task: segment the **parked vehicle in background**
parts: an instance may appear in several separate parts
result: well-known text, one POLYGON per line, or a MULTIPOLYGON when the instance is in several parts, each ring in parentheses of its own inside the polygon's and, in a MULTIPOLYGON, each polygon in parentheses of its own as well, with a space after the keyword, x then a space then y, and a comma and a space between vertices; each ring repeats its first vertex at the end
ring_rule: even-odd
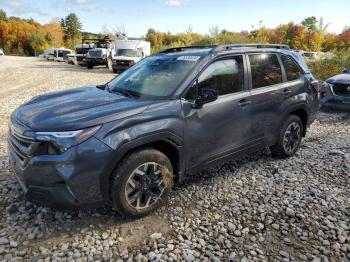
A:
POLYGON ((324 84, 321 86, 320 93, 321 101, 321 105, 323 109, 338 109, 348 111, 350 111, 350 68, 348 69, 344 69, 343 73, 332 77, 326 80, 324 84))
POLYGON ((52 48, 48 48, 50 49, 46 49, 43 54, 43 58, 48 60, 50 52, 51 53, 53 54, 54 49, 52 48))
POLYGON ((77 65, 76 55, 73 51, 71 54, 67 54, 67 58, 68 58, 67 62, 68 64, 77 65))
POLYGON ((113 55, 115 52, 115 45, 114 40, 109 39, 108 37, 107 37, 103 39, 99 39, 94 45, 94 48, 90 49, 86 54, 84 60, 85 63, 88 69, 93 69, 94 66, 105 65, 108 69, 112 69, 112 59, 113 55))
POLYGON ((151 53, 151 46, 150 42, 145 41, 141 40, 116 40, 115 45, 116 47, 116 51, 112 59, 112 67, 114 73, 120 73, 124 71, 138 62, 142 59, 150 55, 151 53))
POLYGON ((315 52, 307 51, 297 50, 296 52, 300 53, 303 57, 304 59, 309 60, 317 60, 321 59, 326 56, 323 52, 315 52))
POLYGON ((144 59, 105 85, 77 88, 36 97, 16 109, 11 116, 8 138, 11 165, 28 199, 35 203, 64 208, 77 208, 82 206, 111 204, 122 214, 134 218, 146 215, 164 203, 171 190, 174 181, 182 181, 185 175, 262 147, 270 147, 272 154, 283 158, 293 156, 297 151, 309 125, 314 121, 319 106, 317 84, 301 56, 290 50, 287 46, 258 44, 254 45, 236 45, 172 48, 144 59))
POLYGON ((4 49, 0 48, 0 56, 4 56, 5 55, 3 50, 4 49))
POLYGON ((54 51, 54 56, 53 60, 59 62, 69 61, 68 60, 68 54, 72 54, 73 51, 69 49, 63 48, 55 48, 54 51))
POLYGON ((55 48, 51 48, 47 50, 46 59, 49 61, 53 61, 55 56, 55 48))
POLYGON ((87 54, 89 50, 93 49, 95 45, 96 39, 82 39, 82 44, 76 45, 75 48, 76 63, 81 66, 86 66, 85 61, 85 55, 87 54))

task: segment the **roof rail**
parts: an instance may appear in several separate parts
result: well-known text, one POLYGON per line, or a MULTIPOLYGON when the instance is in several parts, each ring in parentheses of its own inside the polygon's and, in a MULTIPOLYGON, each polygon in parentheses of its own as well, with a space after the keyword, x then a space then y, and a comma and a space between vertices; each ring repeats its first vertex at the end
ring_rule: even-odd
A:
POLYGON ((240 48, 244 47, 251 48, 268 48, 283 49, 290 50, 290 48, 288 45, 280 44, 270 44, 258 43, 256 44, 236 44, 224 45, 220 45, 214 48, 213 48, 212 52, 217 51, 222 51, 229 50, 235 48, 240 48))
POLYGON ((183 51, 192 49, 196 49, 213 48, 211 49, 218 47, 217 45, 207 45, 203 46, 193 46, 179 47, 169 48, 159 52, 160 53, 171 53, 183 51))

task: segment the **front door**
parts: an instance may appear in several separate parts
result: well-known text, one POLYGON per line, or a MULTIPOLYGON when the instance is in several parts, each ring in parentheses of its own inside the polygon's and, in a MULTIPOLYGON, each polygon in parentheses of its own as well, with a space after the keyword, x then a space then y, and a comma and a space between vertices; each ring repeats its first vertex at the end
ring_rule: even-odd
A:
POLYGON ((244 60, 243 56, 239 55, 233 57, 225 58, 212 62, 200 75, 197 82, 188 93, 183 103, 185 126, 184 134, 187 148, 187 166, 190 168, 215 160, 231 153, 234 149, 244 145, 249 141, 251 130, 251 120, 252 106, 250 94, 246 87, 246 82, 244 60), (194 109, 192 105, 197 92, 203 88, 212 89, 216 89, 219 95, 218 100, 205 104, 201 109, 194 109))

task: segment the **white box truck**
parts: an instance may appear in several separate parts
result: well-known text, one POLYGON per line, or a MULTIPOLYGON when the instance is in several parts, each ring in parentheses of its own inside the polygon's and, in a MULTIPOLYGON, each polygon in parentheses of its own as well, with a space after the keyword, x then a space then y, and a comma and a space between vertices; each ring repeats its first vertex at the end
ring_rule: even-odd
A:
POLYGON ((138 62, 145 57, 149 56, 151 53, 151 46, 150 42, 145 41, 141 40, 116 40, 115 44, 116 46, 116 51, 112 59, 112 68, 114 73, 120 73, 124 71, 138 62))

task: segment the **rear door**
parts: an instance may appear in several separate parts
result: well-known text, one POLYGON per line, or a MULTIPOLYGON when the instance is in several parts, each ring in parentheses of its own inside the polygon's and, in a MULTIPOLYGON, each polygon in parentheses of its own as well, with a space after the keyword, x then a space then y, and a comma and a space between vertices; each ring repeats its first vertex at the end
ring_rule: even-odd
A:
POLYGON ((227 57, 212 63, 201 73, 198 79, 198 85, 191 88, 183 101, 183 107, 185 123, 185 139, 187 147, 187 156, 189 168, 218 159, 229 154, 239 147, 244 145, 249 141, 251 134, 251 113, 252 109, 250 93, 247 87, 247 79, 245 71, 245 63, 243 54, 238 56, 227 57), (205 104, 201 109, 195 109, 191 106, 196 95, 196 90, 202 88, 216 89, 219 95, 218 99, 213 102, 205 104))
POLYGON ((257 54, 247 54, 250 71, 250 85, 252 96, 253 107, 252 126, 252 131, 255 137, 264 137, 265 143, 269 144, 273 143, 276 136, 276 132, 280 125, 281 121, 281 117, 289 106, 296 103, 298 98, 297 95, 303 92, 305 84, 305 81, 302 76, 300 69, 292 71, 289 67, 293 67, 292 61, 289 60, 289 56, 279 56, 279 54, 271 53, 261 53, 257 54), (283 61, 289 69, 287 73, 283 65, 283 61))

